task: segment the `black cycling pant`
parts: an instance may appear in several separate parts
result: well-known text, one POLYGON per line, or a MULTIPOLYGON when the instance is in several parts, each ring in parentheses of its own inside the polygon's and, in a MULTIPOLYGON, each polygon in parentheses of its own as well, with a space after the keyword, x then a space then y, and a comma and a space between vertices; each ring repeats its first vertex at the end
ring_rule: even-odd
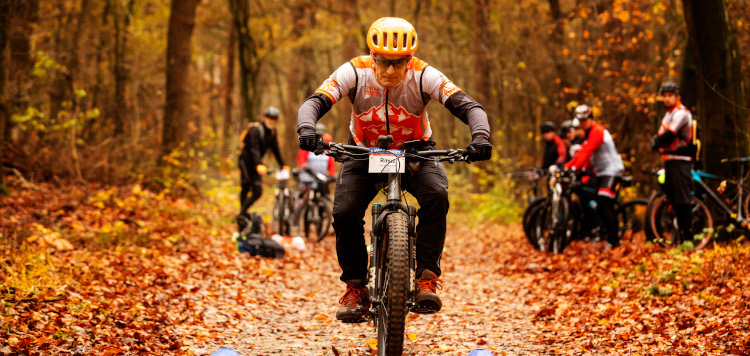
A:
POLYGON ((692 192, 693 188, 692 173, 693 164, 691 161, 673 160, 665 161, 665 183, 661 186, 667 197, 668 202, 673 206, 679 227, 681 240, 692 240, 693 234, 691 230, 692 220, 692 192))
POLYGON ((240 167, 241 184, 240 201, 240 214, 246 214, 247 210, 259 199, 262 194, 262 178, 257 172, 254 164, 250 168, 247 161, 240 159, 238 163, 240 167), (251 193, 250 197, 248 199, 248 193, 251 193))
MULTIPOLYGON (((332 214, 335 233, 337 254, 342 273, 340 279, 344 281, 357 279, 365 281, 367 277, 368 257, 364 235, 364 216, 370 203, 378 192, 377 184, 386 175, 368 174, 368 161, 348 161, 342 165, 335 190, 332 214)), ((416 198, 419 204, 416 247, 417 277, 427 268, 438 276, 441 276, 440 261, 445 241, 446 227, 446 218, 449 208, 447 174, 442 164, 435 162, 423 162, 419 171, 414 173, 407 170, 402 176, 402 186, 416 198)))
POLYGON ((603 226, 607 234, 607 240, 611 245, 616 247, 620 245, 620 239, 618 235, 619 231, 619 225, 615 210, 615 187, 620 177, 612 176, 598 176, 597 179, 599 188, 597 192, 596 203, 597 201, 597 212, 603 223, 603 226))

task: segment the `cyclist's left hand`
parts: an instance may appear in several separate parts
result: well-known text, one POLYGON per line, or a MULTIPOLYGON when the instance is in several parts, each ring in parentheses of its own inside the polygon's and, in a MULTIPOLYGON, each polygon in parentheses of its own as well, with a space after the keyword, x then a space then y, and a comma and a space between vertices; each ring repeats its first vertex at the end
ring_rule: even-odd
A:
POLYGON ((470 145, 467 146, 466 150, 468 153, 468 157, 470 161, 479 161, 488 160, 491 158, 493 145, 491 145, 486 136, 479 135, 474 137, 470 145))

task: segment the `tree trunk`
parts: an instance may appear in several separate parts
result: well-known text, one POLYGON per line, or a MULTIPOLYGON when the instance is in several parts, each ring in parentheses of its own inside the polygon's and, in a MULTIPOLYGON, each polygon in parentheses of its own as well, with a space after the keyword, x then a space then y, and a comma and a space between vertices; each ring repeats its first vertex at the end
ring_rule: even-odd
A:
POLYGON ((161 151, 163 155, 167 155, 182 143, 186 143, 188 136, 186 135, 188 124, 193 116, 189 111, 189 81, 191 57, 191 39, 195 23, 196 10, 200 0, 172 0, 167 39, 166 101, 163 125, 161 151))
POLYGON ((720 163, 721 158, 743 157, 748 155, 747 121, 748 113, 746 106, 747 101, 742 81, 741 70, 741 60, 738 53, 738 47, 729 23, 724 0, 684 0, 683 4, 690 42, 696 62, 697 76, 698 109, 703 135, 704 156, 720 158, 705 161, 706 169, 710 171, 729 173, 728 167, 720 163))
POLYGON ((4 94, 5 78, 5 47, 7 42, 10 18, 10 4, 12 0, 0 0, 0 185, 4 185, 3 153, 5 150, 5 128, 9 119, 9 115, 4 94))
POLYGON ((252 121, 253 117, 257 111, 260 96, 256 94, 257 83, 260 66, 260 62, 258 58, 257 45, 251 33, 249 21, 250 21, 250 6, 248 0, 230 0, 230 9, 233 15, 233 22, 237 29, 241 85, 242 115, 244 122, 252 121))
POLYGON ((223 157, 228 157, 231 153, 232 148, 236 146, 232 144, 238 141, 234 135, 237 128, 232 114, 233 104, 235 62, 236 52, 235 54, 236 45, 236 29, 233 22, 229 23, 229 32, 227 50, 227 61, 225 77, 224 100, 224 118, 222 134, 223 139, 222 154, 223 157))
MULTIPOLYGON (((489 0, 474 0, 473 18, 474 26, 473 25, 474 32, 473 36, 474 48, 472 59, 473 65, 474 85, 472 89, 471 96, 478 102, 483 105, 488 112, 490 129, 492 134, 496 134, 496 126, 497 114, 491 112, 494 108, 488 106, 489 102, 490 91, 489 44, 489 0)), ((493 135, 488 139, 493 143, 493 135)))

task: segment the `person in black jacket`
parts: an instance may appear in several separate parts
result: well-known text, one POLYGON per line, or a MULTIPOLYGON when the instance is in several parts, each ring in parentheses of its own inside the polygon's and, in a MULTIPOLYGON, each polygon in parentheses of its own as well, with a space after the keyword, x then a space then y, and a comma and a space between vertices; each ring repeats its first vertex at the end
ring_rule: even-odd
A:
POLYGON ((270 105, 265 111, 262 123, 255 122, 248 125, 241 135, 241 144, 242 150, 238 162, 241 176, 240 211, 240 216, 247 216, 247 209, 255 203, 262 194, 262 176, 266 173, 267 168, 262 162, 262 158, 269 147, 271 149, 280 167, 285 167, 284 162, 279 150, 277 139, 277 134, 275 129, 279 116, 279 109, 270 105), (252 193, 248 199, 248 192, 252 193))

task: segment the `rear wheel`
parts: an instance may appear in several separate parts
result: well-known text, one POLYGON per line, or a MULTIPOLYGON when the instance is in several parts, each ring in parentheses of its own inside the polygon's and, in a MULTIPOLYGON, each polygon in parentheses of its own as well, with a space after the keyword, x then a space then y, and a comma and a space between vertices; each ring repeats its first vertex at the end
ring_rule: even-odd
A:
POLYGON ((566 241, 565 237, 567 233, 566 231, 568 216, 568 203, 567 199, 561 198, 557 206, 555 206, 546 201, 536 212, 532 218, 534 222, 532 232, 534 240, 540 251, 545 252, 550 251, 556 253, 561 253, 565 246, 566 241))
MULTIPOLYGON (((663 246, 673 246, 677 244, 678 228, 677 221, 673 207, 667 202, 666 195, 661 195, 654 199, 649 207, 649 215, 647 216, 654 242, 661 244, 663 246)), ((692 217, 691 230, 694 236, 691 241, 693 245, 694 249, 698 250, 708 245, 713 233, 713 220, 709 210, 705 204, 696 197, 692 197, 692 205, 691 203, 692 217)))
POLYGON ((387 260, 381 266, 384 270, 382 275, 384 276, 380 290, 381 304, 378 308, 377 318, 378 336, 378 355, 385 356, 391 356, 402 355, 405 325, 407 310, 406 302, 409 289, 409 270, 408 219, 404 214, 394 213, 387 216, 386 240, 388 245, 387 260))
POLYGON ((284 236, 290 236, 292 232, 291 229, 291 221, 293 213, 293 202, 291 198, 283 194, 279 194, 277 197, 273 212, 273 226, 277 233, 284 236))
POLYGON ((332 222, 332 217, 330 204, 326 198, 321 198, 310 202, 305 208, 303 212, 303 229, 305 237, 309 240, 312 239, 312 233, 314 233, 318 242, 322 241, 328 233, 332 222))

